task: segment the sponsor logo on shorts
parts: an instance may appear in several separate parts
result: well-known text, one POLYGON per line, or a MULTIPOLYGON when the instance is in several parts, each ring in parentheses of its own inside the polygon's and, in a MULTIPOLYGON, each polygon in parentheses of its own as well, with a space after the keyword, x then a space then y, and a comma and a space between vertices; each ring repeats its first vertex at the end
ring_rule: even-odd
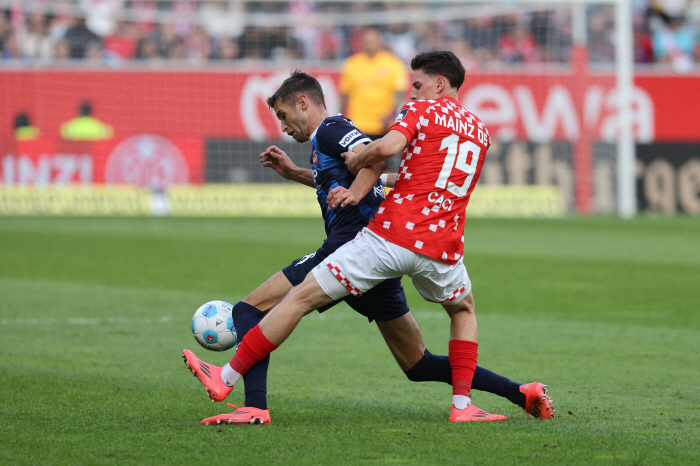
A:
POLYGON ((309 254, 300 259, 295 266, 297 266, 305 262, 309 259, 314 257, 316 253, 316 252, 309 254))
POLYGON ((361 136, 362 136, 362 134, 359 130, 355 129, 347 133, 339 142, 339 143, 342 147, 346 147, 355 139, 361 136))

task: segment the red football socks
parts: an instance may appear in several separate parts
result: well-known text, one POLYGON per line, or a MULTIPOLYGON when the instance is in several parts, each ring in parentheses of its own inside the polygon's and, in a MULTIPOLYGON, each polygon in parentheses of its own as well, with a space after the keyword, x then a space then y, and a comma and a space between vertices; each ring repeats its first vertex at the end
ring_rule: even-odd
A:
POLYGON ((453 395, 460 395, 469 397, 473 378, 477 363, 477 357, 478 343, 472 341, 462 340, 449 340, 449 359, 452 372, 453 395))
POLYGON ((262 332, 259 325, 257 325, 249 331, 242 340, 238 347, 236 354, 229 363, 232 369, 242 375, 246 373, 251 367, 264 358, 278 347, 269 341, 262 332))

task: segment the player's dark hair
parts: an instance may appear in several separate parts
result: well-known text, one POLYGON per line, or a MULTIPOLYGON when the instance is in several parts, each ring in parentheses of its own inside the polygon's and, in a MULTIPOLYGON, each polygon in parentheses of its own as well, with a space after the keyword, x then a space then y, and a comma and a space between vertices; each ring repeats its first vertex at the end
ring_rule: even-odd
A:
POLYGON ((282 84, 274 94, 267 99, 267 105, 272 109, 278 100, 285 103, 288 103, 297 97, 302 94, 306 95, 311 101, 318 105, 322 105, 325 109, 325 101, 322 88, 318 80, 312 76, 299 70, 294 70, 291 74, 282 84))
POLYGON ((451 51, 431 51, 419 53, 411 61, 411 67, 413 71, 421 70, 431 76, 444 76, 453 88, 459 89, 464 81, 466 71, 459 59, 451 51))

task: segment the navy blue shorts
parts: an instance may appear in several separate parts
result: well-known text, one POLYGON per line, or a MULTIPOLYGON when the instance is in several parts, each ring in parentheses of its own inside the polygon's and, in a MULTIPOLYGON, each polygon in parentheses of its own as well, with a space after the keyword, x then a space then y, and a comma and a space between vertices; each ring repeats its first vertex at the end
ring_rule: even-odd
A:
MULTIPOLYGON (((386 321, 398 318, 409 312, 409 308, 407 304, 400 277, 386 280, 359 297, 349 295, 343 299, 353 310, 368 318, 370 322, 374 320, 379 321, 386 321)), ((355 237, 354 233, 351 237, 343 236, 327 238, 317 251, 294 261, 282 271, 293 286, 299 285, 310 271, 341 246, 355 237)), ((318 309, 318 312, 324 312, 340 302, 336 301, 318 309)))

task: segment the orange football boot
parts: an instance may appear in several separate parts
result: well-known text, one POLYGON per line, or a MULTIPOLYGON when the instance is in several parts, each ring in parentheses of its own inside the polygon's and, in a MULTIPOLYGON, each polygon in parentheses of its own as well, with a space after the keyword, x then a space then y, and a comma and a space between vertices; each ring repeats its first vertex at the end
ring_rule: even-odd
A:
POLYGON ((538 382, 521 385, 519 389, 526 397, 526 407, 523 409, 525 413, 541 419, 551 419, 555 417, 555 411, 552 406, 552 402, 553 402, 547 393, 547 386, 538 382))
POLYGON ((208 395, 213 402, 220 402, 224 400, 233 389, 222 382, 221 373, 221 368, 204 362, 198 358, 189 350, 184 349, 183 352, 183 358, 186 365, 192 374, 198 378, 201 383, 205 386, 208 395))
POLYGON ((464 409, 458 410, 453 404, 451 407, 451 413, 449 418, 450 422, 461 422, 484 421, 504 421, 508 419, 506 416, 493 414, 484 411, 471 404, 464 409))
POLYGON ((252 407, 238 407, 231 403, 227 403, 228 406, 235 409, 235 411, 226 414, 222 414, 205 419, 201 421, 201 425, 226 424, 270 424, 271 421, 269 413, 269 409, 264 410, 252 407))

